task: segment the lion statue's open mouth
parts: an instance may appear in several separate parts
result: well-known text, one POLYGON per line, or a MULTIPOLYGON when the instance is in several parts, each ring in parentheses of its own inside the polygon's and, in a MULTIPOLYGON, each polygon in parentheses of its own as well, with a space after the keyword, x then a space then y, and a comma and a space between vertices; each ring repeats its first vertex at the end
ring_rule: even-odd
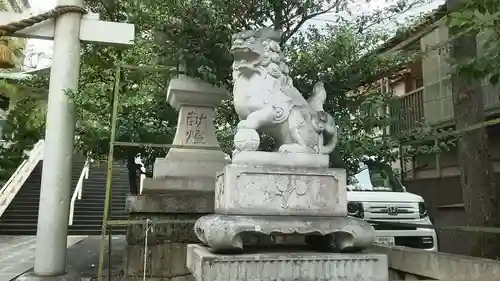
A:
POLYGON ((253 43, 240 39, 234 41, 230 51, 234 55, 234 60, 233 69, 242 71, 247 70, 253 70, 258 63, 259 63, 259 59, 260 55, 259 53, 253 50, 252 46, 248 45, 253 43))

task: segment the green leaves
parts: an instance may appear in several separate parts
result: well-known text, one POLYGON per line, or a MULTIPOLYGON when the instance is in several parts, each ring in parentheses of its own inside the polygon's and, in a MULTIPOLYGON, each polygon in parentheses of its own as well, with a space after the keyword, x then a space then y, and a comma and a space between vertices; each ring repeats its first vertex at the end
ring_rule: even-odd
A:
POLYGON ((0 181, 4 181, 8 179, 17 168, 18 166, 25 158, 24 152, 31 150, 33 146, 39 139, 43 138, 45 125, 45 101, 31 97, 18 97, 17 102, 12 106, 7 115, 6 124, 3 130, 3 138, 7 143, 11 143, 14 145, 4 146, 0 146, 0 181))
POLYGON ((500 39, 500 34, 498 29, 500 18, 500 2, 495 0, 486 0, 476 1, 468 0, 458 7, 456 11, 448 15, 446 23, 451 32, 454 36, 462 35, 467 36, 473 36, 477 34, 477 55, 472 61, 457 62, 456 69, 461 76, 465 79, 484 79, 485 82, 493 85, 497 85, 500 74, 500 46, 498 43, 500 39))
POLYGON ((362 156, 367 155, 376 157, 377 161, 390 164, 402 157, 407 159, 417 154, 435 153, 431 146, 421 145, 406 148, 401 156, 400 149, 401 141, 408 139, 417 139, 428 136, 432 133, 425 124, 417 125, 414 131, 406 131, 399 134, 387 131, 395 122, 400 121, 398 116, 392 115, 388 109, 393 103, 392 92, 381 92, 380 87, 376 82, 372 86, 369 82, 377 80, 378 74, 386 72, 393 74, 392 69, 407 58, 399 54, 379 56, 375 54, 367 55, 377 48, 386 34, 381 31, 373 30, 359 34, 357 25, 350 22, 342 25, 328 26, 323 29, 312 28, 304 32, 299 33, 295 38, 291 39, 288 51, 292 73, 292 77, 297 77, 294 84, 304 93, 310 93, 312 84, 319 80, 323 81, 328 94, 325 110, 333 115, 339 128, 340 140, 336 153, 341 155, 332 155, 331 159, 341 157, 348 171, 355 172, 362 156), (360 81, 368 81, 363 88, 359 88, 360 81))
POLYGON ((491 75, 489 79, 489 81, 491 85, 495 85, 499 82, 500 78, 500 73, 496 73, 492 75, 491 75))
MULTIPOLYGON (((371 81, 382 71, 392 69, 401 59, 396 56, 381 56, 369 55, 389 34, 373 27, 414 7, 413 1, 399 1, 394 5, 348 21, 339 16, 330 24, 323 28, 310 27, 306 30, 300 29, 308 19, 331 12, 345 10, 349 1, 339 0, 310 0, 304 1, 288 0, 272 1, 258 0, 168 1, 153 0, 145 1, 127 0, 105 1, 87 0, 87 7, 106 20, 132 22, 136 27, 136 41, 132 49, 120 50, 106 46, 84 45, 82 49, 82 62, 79 91, 69 93, 77 111, 77 132, 79 139, 77 146, 80 151, 99 157, 107 155, 110 135, 111 101, 114 84, 114 71, 116 62, 139 66, 176 66, 180 61, 186 65, 188 75, 197 77, 214 84, 232 87, 231 68, 232 58, 229 52, 231 35, 239 30, 274 25, 283 30, 282 44, 285 48, 296 87, 307 96, 316 80, 322 80, 329 95, 324 108, 336 119, 341 131, 340 154, 348 165, 355 163, 362 154, 377 155, 379 160, 389 162, 397 158, 398 137, 384 134, 374 139, 374 134, 384 131, 393 121, 384 109, 390 104, 390 97, 371 87, 362 95, 353 95, 352 91, 363 81, 371 81)), ((121 141, 131 141, 151 143, 171 143, 175 131, 177 112, 168 105, 165 96, 170 77, 176 73, 173 69, 165 71, 142 71, 124 70, 120 86, 120 105, 116 138, 121 141)), ((227 153, 232 153, 232 138, 238 121, 230 97, 216 109, 214 122, 218 140, 227 153)), ((134 152, 142 152, 153 159, 158 155, 164 155, 166 150, 134 149, 134 152)), ((130 150, 118 148, 115 156, 120 159, 130 154, 130 150)), ((267 151, 274 145, 271 139, 263 135, 267 151)), ((40 88, 47 87, 46 81, 36 84, 32 80, 31 85, 40 88)))

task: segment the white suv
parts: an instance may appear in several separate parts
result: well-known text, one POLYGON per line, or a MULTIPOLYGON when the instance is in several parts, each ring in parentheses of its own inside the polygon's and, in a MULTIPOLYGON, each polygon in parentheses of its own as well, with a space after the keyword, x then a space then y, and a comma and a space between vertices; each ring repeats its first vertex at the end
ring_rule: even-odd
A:
POLYGON ((376 231, 376 243, 411 247, 431 251, 437 251, 438 247, 436 233, 434 229, 426 228, 420 228, 408 224, 416 224, 431 225, 432 223, 429 217, 425 203, 422 197, 411 193, 408 193, 395 174, 389 165, 377 164, 374 161, 366 160, 362 162, 360 172, 357 174, 349 177, 347 186, 348 212, 350 216, 366 219, 372 223, 376 231), (372 221, 378 221, 383 223, 378 224, 372 221), (396 223, 404 223, 399 225, 396 223))

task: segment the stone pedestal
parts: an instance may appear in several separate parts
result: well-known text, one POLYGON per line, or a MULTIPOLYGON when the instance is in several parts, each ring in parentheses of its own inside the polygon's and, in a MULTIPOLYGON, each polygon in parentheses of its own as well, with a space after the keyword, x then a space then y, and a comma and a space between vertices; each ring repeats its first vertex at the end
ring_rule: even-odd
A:
POLYGON ((177 129, 173 144, 190 146, 190 149, 178 148, 173 148, 169 150, 166 157, 156 159, 154 167, 153 176, 157 183, 144 186, 144 192, 157 192, 163 189, 196 190, 214 191, 214 180, 216 173, 220 171, 228 161, 218 145, 213 126, 213 109, 220 104, 223 99, 227 98, 228 92, 224 89, 218 88, 194 78, 182 75, 175 79, 172 79, 168 88, 167 99, 170 105, 179 111, 177 129))
POLYGON ((290 252, 290 251, 276 249, 272 251, 258 251, 251 253, 239 255, 217 255, 210 252, 208 248, 198 245, 189 245, 187 249, 187 266, 197 281, 246 281, 250 280, 269 281, 294 281, 298 280, 317 281, 388 281, 388 264, 386 255, 369 253, 345 254, 322 253, 303 251, 290 252))
POLYGON ((345 180, 345 171, 328 168, 328 155, 269 153, 271 152, 247 152, 236 154, 232 164, 228 165, 218 174, 215 192, 215 214, 202 217, 196 222, 195 231, 198 238, 215 252, 225 252, 244 251, 244 244, 241 237, 246 233, 277 234, 287 235, 296 233, 304 235, 308 244, 315 249, 326 249, 342 252, 357 251, 371 246, 375 237, 374 228, 364 220, 347 217, 347 194, 345 180))
MULTIPOLYGON (((146 178, 143 184, 143 196, 130 196, 127 200, 127 209, 131 220, 145 220, 149 219, 153 222, 152 231, 148 232, 147 241, 148 246, 146 275, 149 280, 188 280, 192 278, 185 265, 186 257, 186 248, 189 243, 200 243, 194 232, 194 222, 203 215, 213 213, 214 205, 214 189, 216 174, 228 163, 216 140, 212 121, 214 108, 227 96, 227 91, 219 89, 193 78, 182 75, 170 82, 167 97, 169 103, 179 111, 178 125, 173 144, 178 145, 189 146, 189 148, 171 148, 166 157, 156 159, 153 172, 153 178, 146 178), (182 222, 164 223, 169 220, 182 222)), ((146 225, 130 225, 127 230, 127 247, 124 267, 128 281, 144 275, 144 250, 146 225)))
MULTIPOLYGON (((150 194, 138 196, 128 196, 126 207, 131 220, 145 220, 149 219, 153 221, 152 231, 148 232, 148 246, 146 276, 151 280, 190 280, 190 274, 185 265, 186 248, 189 243, 200 243, 193 231, 194 223, 199 217, 213 212, 213 202, 214 198, 212 192, 192 191, 165 191, 161 194, 150 194), (167 220, 182 221, 182 223, 163 223, 167 220), (164 221, 155 225, 155 221, 164 221)), ((143 276, 145 233, 146 225, 129 225, 127 231, 127 246, 124 261, 125 275, 130 281, 143 276)))
POLYGON ((197 281, 250 280, 291 280, 361 280, 388 281, 387 259, 384 255, 360 253, 363 249, 370 247, 374 243, 375 235, 373 227, 363 220, 347 216, 347 207, 346 174, 344 170, 328 168, 328 155, 271 153, 267 152, 240 152, 234 155, 232 164, 226 165, 218 175, 215 190, 215 214, 204 216, 197 220, 195 226, 195 234, 206 246, 188 245, 187 264, 197 281), (255 233, 273 237, 274 244, 263 247, 248 243, 245 239, 246 235, 255 233), (289 243, 294 237, 302 239, 303 243, 289 243))

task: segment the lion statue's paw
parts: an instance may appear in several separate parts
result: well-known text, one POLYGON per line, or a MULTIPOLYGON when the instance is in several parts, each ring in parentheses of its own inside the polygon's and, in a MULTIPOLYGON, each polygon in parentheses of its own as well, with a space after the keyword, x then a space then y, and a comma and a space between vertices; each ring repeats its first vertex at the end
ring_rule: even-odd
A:
POLYGON ((286 153, 311 153, 311 150, 312 149, 301 146, 298 144, 284 144, 279 148, 279 152, 286 153))
POLYGON ((256 151, 259 147, 260 143, 260 139, 259 135, 256 130, 252 129, 240 128, 239 127, 234 137, 234 141, 235 149, 238 151, 256 151))

